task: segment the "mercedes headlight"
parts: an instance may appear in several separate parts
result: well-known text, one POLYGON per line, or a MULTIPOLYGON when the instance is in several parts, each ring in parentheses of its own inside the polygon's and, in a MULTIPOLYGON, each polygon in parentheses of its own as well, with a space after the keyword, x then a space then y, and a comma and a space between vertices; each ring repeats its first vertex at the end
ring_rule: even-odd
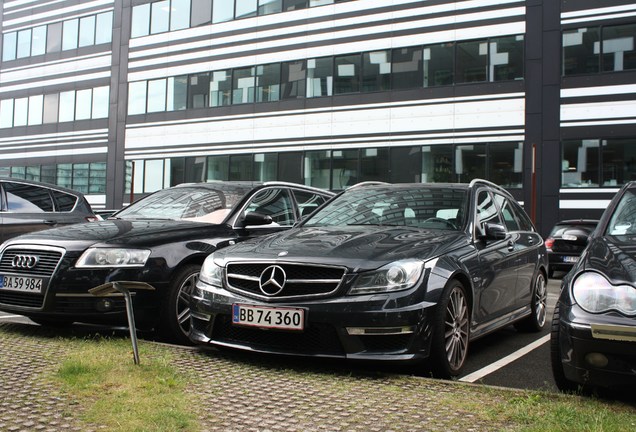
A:
POLYGON ((152 251, 143 249, 117 248, 89 248, 81 255, 75 267, 82 268, 120 267, 143 267, 152 251))
POLYGON ((200 271, 199 280, 204 283, 217 287, 222 287, 223 273, 223 268, 215 263, 213 253, 206 258, 200 271))
POLYGON ((397 291, 411 288, 419 281, 424 269, 424 262, 419 260, 401 260, 386 265, 377 270, 360 273, 349 292, 350 295, 377 293, 397 291))
POLYGON ((604 276, 599 273, 593 272, 584 272, 575 279, 572 288, 572 293, 575 300, 581 308, 590 313, 601 313, 613 310, 626 315, 636 315, 636 288, 628 285, 612 285, 604 276))

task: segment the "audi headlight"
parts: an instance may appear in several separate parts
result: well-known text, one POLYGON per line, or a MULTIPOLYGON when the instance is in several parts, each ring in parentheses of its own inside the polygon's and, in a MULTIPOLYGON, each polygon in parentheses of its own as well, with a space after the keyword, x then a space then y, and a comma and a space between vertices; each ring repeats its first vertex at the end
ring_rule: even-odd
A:
POLYGON ((152 251, 143 249, 117 248, 89 248, 81 255, 75 267, 82 268, 120 267, 143 267, 152 251))
POLYGON ((628 285, 613 285, 601 274, 594 272, 585 272, 578 276, 574 282, 572 288, 572 293, 575 300, 581 308, 590 313, 601 313, 613 310, 626 315, 636 315, 636 288, 628 285))
POLYGON ((403 260, 388 264, 377 270, 362 273, 358 276, 349 292, 350 295, 366 294, 397 291, 411 288, 418 282, 424 269, 424 262, 419 260, 403 260))
POLYGON ((223 273, 223 268, 215 263, 213 253, 206 258, 200 271, 199 280, 204 283, 217 287, 222 287, 223 273))

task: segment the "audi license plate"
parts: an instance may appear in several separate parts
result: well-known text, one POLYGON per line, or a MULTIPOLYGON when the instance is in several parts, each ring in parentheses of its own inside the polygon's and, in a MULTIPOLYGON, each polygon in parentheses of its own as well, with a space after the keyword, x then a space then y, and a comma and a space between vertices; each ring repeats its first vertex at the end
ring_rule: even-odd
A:
POLYGON ((41 278, 6 275, 0 275, 0 289, 7 290, 40 294, 42 291, 43 279, 41 278))
POLYGON ((278 308, 237 304, 233 304, 232 315, 232 322, 237 325, 276 329, 300 331, 304 330, 304 310, 293 308, 278 308))

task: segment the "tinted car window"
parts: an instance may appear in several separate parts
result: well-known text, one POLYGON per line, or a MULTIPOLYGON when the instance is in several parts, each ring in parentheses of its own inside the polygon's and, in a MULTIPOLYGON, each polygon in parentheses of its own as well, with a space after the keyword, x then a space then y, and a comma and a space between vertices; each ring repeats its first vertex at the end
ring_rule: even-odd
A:
POLYGON ((291 199, 287 190, 271 188, 263 190, 256 194, 248 206, 245 212, 255 212, 272 217, 272 221, 280 225, 292 225, 295 221, 291 199))
POLYGON ((636 190, 632 189, 626 191, 618 205, 608 225, 607 230, 607 235, 623 235, 636 233, 636 190))
POLYGON ((294 191, 295 198, 299 208, 300 216, 303 217, 309 215, 325 202, 325 198, 319 195, 304 191, 294 191))
POLYGON ((415 226, 425 228, 450 229, 457 229, 463 222, 466 194, 464 190, 448 188, 423 188, 416 190, 410 189, 383 191, 378 191, 372 188, 353 189, 347 192, 337 200, 331 203, 312 216, 304 226, 371 225, 415 226))
POLYGON ((518 231, 520 228, 518 223, 510 201, 501 195, 495 193, 495 198, 501 210, 505 225, 509 231, 518 231))
POLYGON ((477 203, 477 226, 478 234, 482 236, 486 235, 485 224, 487 223, 491 223, 503 225, 498 213, 497 208, 491 194, 487 191, 484 190, 479 192, 477 203))
POLYGON ((57 211, 66 212, 72 211, 75 206, 77 199, 75 196, 62 192, 54 190, 50 191, 52 192, 56 205, 57 211))
POLYGON ((512 204, 513 208, 514 206, 515 211, 520 227, 521 231, 535 231, 534 226, 530 219, 525 212, 518 203, 514 202, 512 204))
POLYGON ((7 203, 8 211, 15 212, 26 212, 30 213, 45 212, 53 212, 53 204, 48 189, 18 183, 6 182, 4 186, 7 198, 7 203))

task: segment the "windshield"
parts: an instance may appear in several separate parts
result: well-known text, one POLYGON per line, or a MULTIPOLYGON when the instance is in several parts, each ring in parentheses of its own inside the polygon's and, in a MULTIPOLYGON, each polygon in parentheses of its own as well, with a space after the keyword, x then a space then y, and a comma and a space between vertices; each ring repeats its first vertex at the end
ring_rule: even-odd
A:
POLYGON ((231 188, 227 190, 198 187, 178 187, 159 191, 133 204, 116 214, 115 217, 125 219, 170 219, 174 220, 185 219, 211 223, 219 223, 223 221, 232 207, 238 203, 250 188, 231 188))
POLYGON ((628 189, 619 202, 609 222, 606 235, 631 235, 636 233, 636 189, 628 189))
POLYGON ((359 225, 405 226, 452 230, 461 229, 466 213, 467 191, 462 189, 437 187, 433 188, 422 185, 409 188, 400 187, 392 188, 379 188, 365 187, 357 189, 351 189, 338 197, 307 220, 304 226, 334 226, 359 225))

